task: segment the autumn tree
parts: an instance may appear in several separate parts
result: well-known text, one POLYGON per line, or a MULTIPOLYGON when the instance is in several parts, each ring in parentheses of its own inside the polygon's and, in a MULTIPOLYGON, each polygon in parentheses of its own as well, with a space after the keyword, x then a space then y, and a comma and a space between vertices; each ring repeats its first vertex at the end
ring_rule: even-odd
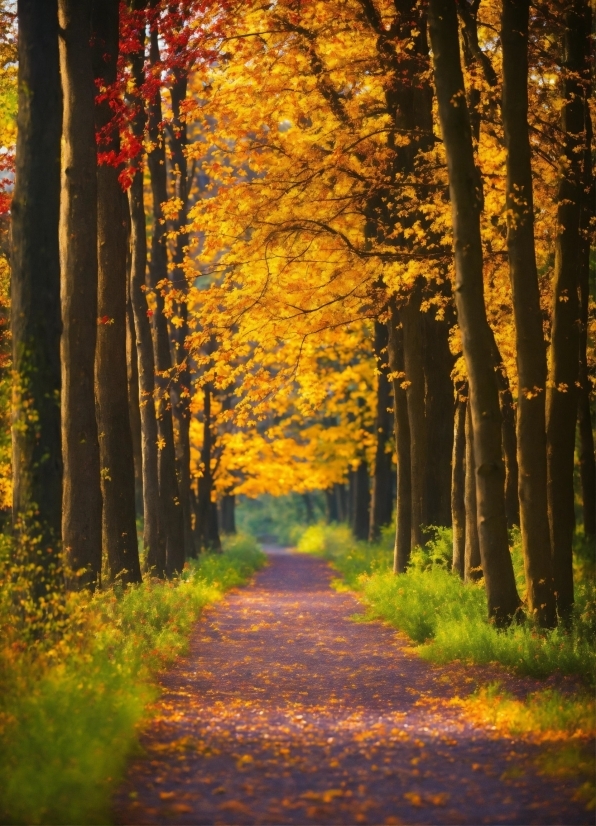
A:
POLYGON ((57 1, 20 0, 18 7, 18 127, 15 188, 12 204, 12 248, 11 253, 12 317, 11 321, 14 379, 13 404, 13 519, 17 541, 29 547, 29 560, 42 574, 35 586, 40 597, 48 585, 47 577, 57 561, 61 537, 62 503, 62 464, 60 430, 60 344, 61 320, 58 233, 60 190, 60 140, 62 120, 58 44, 57 1))
POLYGON ((561 76, 563 105, 561 111, 561 127, 563 142, 561 149, 553 289, 551 347, 547 401, 548 501, 557 605, 560 616, 568 617, 573 604, 572 542, 575 525, 573 474, 578 395, 580 331, 580 316, 579 275, 582 264, 581 256, 583 247, 581 219, 583 201, 582 184, 582 157, 587 133, 589 74, 589 38, 591 30, 591 11, 587 0, 575 0, 565 6, 561 76))
POLYGON ((92 25, 94 70, 98 94, 95 119, 99 137, 99 145, 104 161, 97 168, 98 317, 95 374, 95 391, 100 452, 102 501, 102 544, 107 555, 110 577, 125 582, 139 582, 141 577, 136 529, 134 463, 129 410, 126 353, 127 203, 118 178, 119 135, 113 128, 109 91, 116 81, 119 37, 119 0, 94 0, 92 25))
POLYGON ((62 157, 61 162, 62 175, 59 230, 60 250, 62 315, 61 363, 62 367, 62 446, 64 466, 64 481, 62 507, 62 538, 67 560, 74 571, 85 571, 76 581, 93 587, 99 582, 102 554, 102 508, 98 435, 95 411, 94 374, 97 331, 98 248, 97 214, 97 173, 95 127, 95 89, 90 42, 92 31, 92 0, 59 0, 60 50, 60 69, 63 99, 62 157))
POLYGON ((472 138, 461 65, 455 0, 431 0, 429 7, 429 26, 433 55, 434 74, 442 133, 446 151, 452 207, 453 232, 456 272, 456 304, 470 386, 470 409, 472 422, 480 552, 486 585, 489 613, 499 625, 508 623, 518 609, 519 602, 508 545, 504 492, 504 475, 498 390, 491 357, 491 335, 486 316, 483 283, 483 261, 480 225, 479 179, 473 156, 472 138))

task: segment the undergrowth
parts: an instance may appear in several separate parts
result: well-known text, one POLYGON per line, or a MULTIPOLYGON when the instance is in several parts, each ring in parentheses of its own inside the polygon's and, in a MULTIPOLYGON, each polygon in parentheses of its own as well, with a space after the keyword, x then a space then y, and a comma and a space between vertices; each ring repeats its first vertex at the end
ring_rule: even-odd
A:
MULTIPOLYGON (((80 593, 68 597, 58 632, 34 643, 16 628, 6 600, 0 607, 0 713, 0 823, 108 823, 110 796, 124 769, 126 759, 135 746, 139 727, 146 717, 148 704, 156 695, 155 674, 186 649, 190 630, 205 605, 220 599, 225 590, 243 583, 266 559, 251 537, 228 537, 224 554, 207 554, 188 564, 180 578, 170 582, 147 580, 140 586, 107 591, 91 597, 80 593)), ((4 594, 10 589, 4 581, 4 594)))
MULTIPOLYGON (((529 621, 501 632, 488 622, 485 591, 482 582, 464 584, 450 569, 452 550, 451 530, 446 528, 430 529, 431 538, 424 547, 414 550, 407 573, 396 576, 392 573, 393 530, 386 531, 378 544, 355 542, 346 526, 315 525, 307 529, 298 542, 298 550, 323 556, 331 561, 348 587, 361 592, 371 618, 382 618, 404 631, 417 643, 419 655, 434 662, 461 660, 475 664, 500 663, 518 673, 543 679, 556 672, 579 676, 589 684, 594 684, 596 657, 596 603, 592 563, 585 547, 578 545, 575 562, 576 598, 574 621, 570 631, 562 628, 547 632, 540 631, 529 621)), ((518 531, 512 534, 512 558, 520 591, 523 596, 523 570, 518 531)))

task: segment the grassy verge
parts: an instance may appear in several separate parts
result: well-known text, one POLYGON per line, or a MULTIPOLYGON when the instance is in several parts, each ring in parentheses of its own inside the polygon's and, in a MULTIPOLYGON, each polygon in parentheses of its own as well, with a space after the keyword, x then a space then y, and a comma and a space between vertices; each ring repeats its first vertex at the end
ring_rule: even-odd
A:
MULTIPOLYGON (((331 561, 348 587, 360 592, 367 606, 369 617, 385 619, 407 633, 418 645, 420 655, 434 662, 460 660, 476 664, 499 663, 519 674, 542 678, 558 672, 579 677, 589 685, 594 683, 596 660, 596 604, 594 582, 589 562, 580 551, 576 563, 576 601, 574 622, 571 630, 559 629, 544 633, 528 622, 500 632, 488 623, 485 592, 482 584, 465 584, 450 571, 451 537, 449 529, 436 529, 432 540, 414 553, 407 573, 397 576, 392 574, 392 535, 389 531, 377 545, 355 542, 345 527, 317 525, 307 529, 299 540, 298 550, 323 556, 331 561)), ((522 582, 521 561, 518 537, 513 536, 512 554, 517 577, 522 582)))
POLYGON ((110 795, 123 772, 127 756, 135 746, 139 727, 146 717, 147 704, 156 696, 154 677, 157 672, 185 650, 191 628, 205 605, 220 599, 225 591, 246 581, 255 570, 264 564, 265 558, 252 539, 241 536, 229 541, 223 555, 205 555, 189 565, 180 578, 168 583, 149 581, 123 592, 111 591, 92 597, 73 595, 67 606, 67 619, 52 644, 37 645, 22 640, 12 629, 9 611, 0 612, 0 630, 5 631, 0 650, 0 823, 108 823, 110 795))
MULTIPOLYGON (((563 779, 575 787, 574 797, 588 809, 594 809, 596 803, 595 762, 593 743, 596 725, 596 714, 594 697, 589 695, 569 696, 554 690, 544 690, 531 693, 524 699, 515 698, 498 683, 486 685, 469 697, 453 699, 452 704, 462 708, 468 719, 489 726, 499 735, 526 738, 542 744, 543 748, 535 760, 535 765, 539 773, 563 779)), ((519 766, 512 770, 519 773, 519 766)))
MULTIPOLYGON (((530 693, 523 700, 512 697, 499 684, 486 685, 470 697, 453 699, 469 719, 488 726, 499 735, 525 737, 544 744, 535 766, 540 773, 566 779, 576 787, 575 798, 587 808, 594 808, 594 756, 591 744, 596 728, 593 690, 596 658, 596 606, 593 562, 586 548, 578 544, 575 561, 576 599, 574 622, 571 630, 558 629, 545 633, 528 623, 498 632, 487 620, 486 599, 483 584, 465 584, 450 571, 452 548, 451 531, 438 528, 426 546, 415 551, 407 573, 397 576, 392 573, 393 531, 387 531, 378 544, 356 542, 345 526, 316 525, 307 529, 298 540, 298 550, 327 558, 342 576, 335 583, 337 588, 357 590, 367 606, 366 619, 384 619, 406 633, 417 645, 417 653, 436 664, 457 660, 478 665, 498 663, 521 675, 544 678, 557 673, 579 677, 586 687, 573 694, 546 689, 530 693)), ((519 590, 523 594, 523 565, 518 535, 512 535, 512 557, 519 590)))

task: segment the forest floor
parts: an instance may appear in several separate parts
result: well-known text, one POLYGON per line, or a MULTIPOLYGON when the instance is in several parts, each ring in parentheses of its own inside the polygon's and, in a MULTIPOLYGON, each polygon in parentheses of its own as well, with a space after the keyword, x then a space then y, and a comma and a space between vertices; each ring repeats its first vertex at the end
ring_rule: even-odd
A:
POLYGON ((593 815, 575 795, 577 781, 540 773, 550 745, 500 735, 468 721, 453 699, 466 696, 495 676, 517 697, 539 686, 535 681, 457 664, 436 667, 418 658, 407 638, 381 622, 354 622, 352 616, 364 610, 354 595, 331 589, 334 573, 324 561, 306 555, 282 554, 271 547, 270 565, 257 574, 252 585, 204 612, 191 640, 189 653, 160 679, 163 691, 142 739, 142 751, 132 760, 126 780, 114 800, 114 821, 123 824, 568 824, 593 823, 593 815))

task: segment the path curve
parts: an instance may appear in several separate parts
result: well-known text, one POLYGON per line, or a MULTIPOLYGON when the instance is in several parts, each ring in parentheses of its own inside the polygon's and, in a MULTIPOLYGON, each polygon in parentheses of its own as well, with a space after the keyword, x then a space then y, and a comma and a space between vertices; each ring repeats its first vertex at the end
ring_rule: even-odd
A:
POLYGON ((416 657, 404 637, 382 623, 356 623, 349 618, 363 609, 353 595, 332 590, 329 585, 333 573, 324 561, 301 555, 271 554, 269 566, 258 573, 253 584, 206 611, 191 640, 189 654, 162 678, 163 693, 156 706, 156 716, 141 740, 146 753, 132 762, 127 779, 114 800, 115 822, 123 824, 583 824, 592 822, 593 815, 572 799, 573 790, 563 782, 539 776, 530 767, 538 749, 526 743, 492 738, 490 732, 468 724, 457 709, 440 707, 431 701, 469 692, 476 686, 473 673, 457 665, 436 668, 416 657))

